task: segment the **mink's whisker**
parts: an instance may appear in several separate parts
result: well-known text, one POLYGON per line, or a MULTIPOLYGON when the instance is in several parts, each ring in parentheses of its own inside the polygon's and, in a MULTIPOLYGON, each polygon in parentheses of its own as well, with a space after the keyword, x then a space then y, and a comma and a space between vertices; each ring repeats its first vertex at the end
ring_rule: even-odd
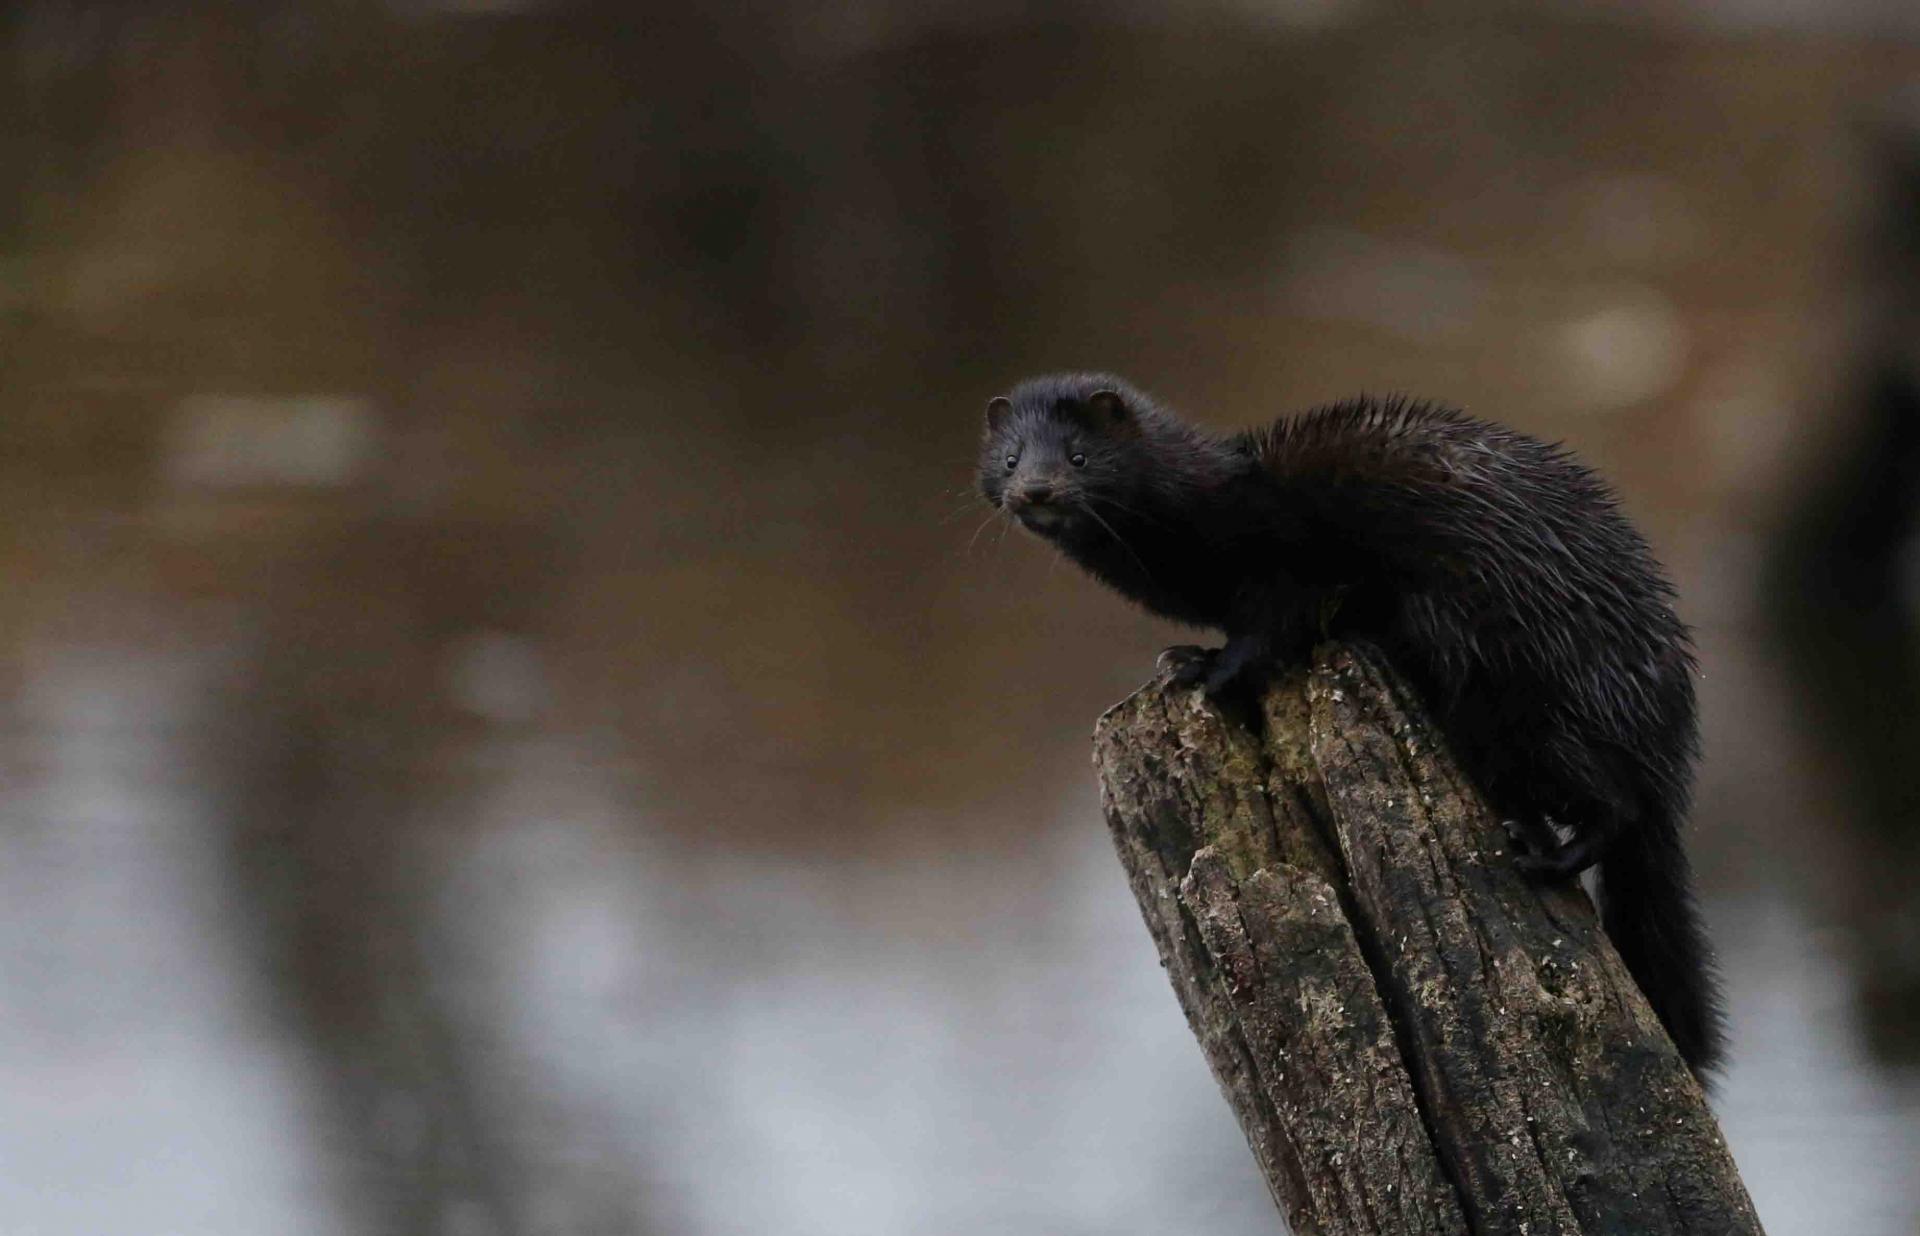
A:
POLYGON ((988 514, 976 528, 963 551, 963 556, 970 555, 980 535, 988 525, 994 521, 1001 513, 997 507, 988 514))

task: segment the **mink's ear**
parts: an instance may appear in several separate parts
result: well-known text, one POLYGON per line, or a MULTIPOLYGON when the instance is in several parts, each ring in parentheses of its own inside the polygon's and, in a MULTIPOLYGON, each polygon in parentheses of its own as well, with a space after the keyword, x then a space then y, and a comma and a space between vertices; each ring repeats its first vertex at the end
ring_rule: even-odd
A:
POLYGON ((1131 414, 1123 398, 1112 389, 1100 389, 1085 398, 1084 405, 1088 412, 1092 429, 1116 429, 1131 421, 1131 414))
POLYGON ((993 398, 988 402, 986 410, 986 423, 989 432, 998 432, 1005 423, 1012 410, 1012 405, 1009 399, 1003 396, 993 398))

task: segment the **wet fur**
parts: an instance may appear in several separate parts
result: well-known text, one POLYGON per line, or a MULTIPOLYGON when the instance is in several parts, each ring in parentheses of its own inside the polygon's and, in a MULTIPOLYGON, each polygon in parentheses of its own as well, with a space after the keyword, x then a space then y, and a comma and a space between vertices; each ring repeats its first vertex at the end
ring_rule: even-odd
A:
POLYGON ((1064 374, 1025 381, 992 409, 979 463, 981 492, 1116 590, 1163 617, 1225 633, 1225 648, 1186 656, 1184 673, 1223 697, 1256 685, 1273 664, 1301 660, 1319 638, 1344 635, 1375 642, 1422 693, 1458 757, 1498 810, 1522 827, 1536 871, 1564 877, 1600 860, 1606 930, 1695 1072, 1716 1063, 1724 1044, 1711 960, 1691 894, 1688 862, 1680 841, 1697 749, 1691 637, 1673 610, 1674 591, 1605 483, 1561 448, 1435 404, 1399 399, 1352 399, 1230 436, 1191 427, 1112 374, 1064 374), (1051 491, 1043 504, 1022 501, 1039 487, 1051 491))

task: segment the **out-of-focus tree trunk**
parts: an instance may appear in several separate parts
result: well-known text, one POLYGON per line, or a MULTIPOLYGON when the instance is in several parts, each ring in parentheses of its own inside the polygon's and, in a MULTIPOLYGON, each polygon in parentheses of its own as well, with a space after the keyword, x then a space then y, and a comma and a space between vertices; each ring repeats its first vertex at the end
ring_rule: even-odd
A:
POLYGON ((1225 718, 1193 692, 1156 680, 1104 716, 1095 737, 1106 811, 1121 858, 1182 1006, 1284 1214, 1299 1233, 1727 1234, 1762 1230, 1702 1093, 1606 939, 1581 888, 1537 886, 1511 863, 1505 831, 1453 764, 1408 692, 1370 649, 1332 645, 1266 695, 1261 736, 1225 718))

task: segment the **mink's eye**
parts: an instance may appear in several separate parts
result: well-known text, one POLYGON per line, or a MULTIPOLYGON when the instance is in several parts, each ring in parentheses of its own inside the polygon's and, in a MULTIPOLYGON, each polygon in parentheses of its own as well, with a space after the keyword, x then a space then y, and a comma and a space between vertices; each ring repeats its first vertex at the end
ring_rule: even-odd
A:
POLYGON ((1016 468, 1018 460, 1018 455, 1010 454, 1005 457, 1005 466, 1008 471, 1012 471, 1016 468))
POLYGON ((1071 465, 1077 468, 1085 467, 1087 460, 1085 453, 1076 452, 1071 456, 1069 461, 1071 465))

